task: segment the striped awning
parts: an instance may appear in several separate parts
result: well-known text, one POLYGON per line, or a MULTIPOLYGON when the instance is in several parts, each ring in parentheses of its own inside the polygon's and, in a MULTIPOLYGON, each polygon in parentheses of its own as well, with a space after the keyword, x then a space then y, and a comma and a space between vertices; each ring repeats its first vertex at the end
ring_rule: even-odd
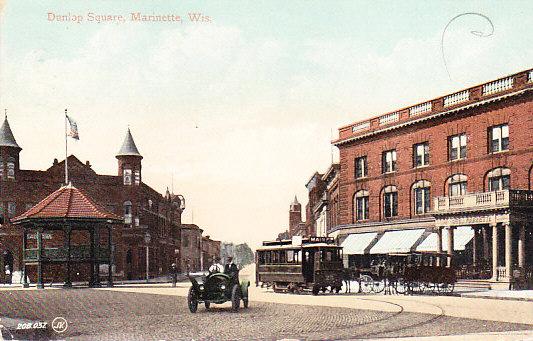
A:
POLYGON ((411 252, 414 245, 422 235, 426 229, 415 229, 413 230, 405 230, 389 231, 384 234, 374 246, 370 249, 370 254, 379 254, 398 253, 402 253, 411 252))
MULTIPOLYGON (((469 226, 461 226, 454 229, 454 250, 459 251, 464 251, 468 243, 473 239, 474 235, 474 230, 469 226)), ((416 251, 437 251, 438 247, 438 237, 437 233, 431 233, 416 249, 416 251)), ((448 233, 446 229, 442 229, 442 249, 444 252, 448 251, 448 233)))
POLYGON ((367 253, 368 253, 367 247, 368 248, 372 241, 376 238, 377 234, 376 232, 370 232, 368 233, 351 234, 342 242, 341 246, 343 247, 343 254, 348 255, 364 254, 366 249, 367 253))

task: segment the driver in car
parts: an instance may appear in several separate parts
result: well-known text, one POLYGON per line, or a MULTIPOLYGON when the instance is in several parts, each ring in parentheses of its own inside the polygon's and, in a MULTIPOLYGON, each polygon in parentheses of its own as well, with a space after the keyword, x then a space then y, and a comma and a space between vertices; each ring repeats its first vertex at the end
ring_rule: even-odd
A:
POLYGON ((237 266, 233 261, 233 257, 229 256, 228 258, 227 256, 227 261, 224 269, 224 273, 228 275, 232 280, 234 283, 238 283, 238 280, 239 270, 237 266))

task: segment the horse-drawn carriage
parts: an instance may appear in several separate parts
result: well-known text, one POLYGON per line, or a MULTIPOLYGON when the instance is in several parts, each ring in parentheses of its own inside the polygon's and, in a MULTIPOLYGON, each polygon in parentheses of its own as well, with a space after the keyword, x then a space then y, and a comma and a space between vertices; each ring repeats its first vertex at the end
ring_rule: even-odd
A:
POLYGON ((277 292, 287 292, 300 293, 305 290, 311 290, 314 295, 327 290, 341 292, 343 276, 342 247, 336 245, 333 238, 321 237, 309 237, 309 238, 278 241, 272 242, 264 242, 262 247, 257 249, 256 260, 256 285, 271 287, 277 292))
POLYGON ((411 252, 409 253, 398 253, 383 255, 372 262, 369 267, 363 268, 356 268, 348 271, 352 280, 357 280, 359 284, 359 292, 370 293, 370 292, 379 293, 386 289, 390 292, 393 290, 397 293, 417 294, 434 292, 445 293, 452 293, 456 280, 455 270, 446 266, 446 254, 434 252, 411 252))

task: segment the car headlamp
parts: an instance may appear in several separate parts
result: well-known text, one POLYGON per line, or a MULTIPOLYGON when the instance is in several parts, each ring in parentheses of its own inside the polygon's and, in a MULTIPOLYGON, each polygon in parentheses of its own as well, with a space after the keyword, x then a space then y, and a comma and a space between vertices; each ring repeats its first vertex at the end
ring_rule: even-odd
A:
POLYGON ((223 284, 219 287, 223 290, 225 290, 225 288, 226 288, 224 284, 223 284))
POLYGON ((202 291, 204 290, 204 285, 199 285, 199 290, 202 291))

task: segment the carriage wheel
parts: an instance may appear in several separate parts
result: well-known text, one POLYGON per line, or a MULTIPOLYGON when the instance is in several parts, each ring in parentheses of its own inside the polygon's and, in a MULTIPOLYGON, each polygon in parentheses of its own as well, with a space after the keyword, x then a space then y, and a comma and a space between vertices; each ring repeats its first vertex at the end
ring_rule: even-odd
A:
POLYGON ((452 293, 454 289, 454 283, 439 283, 438 286, 438 291, 441 293, 445 294, 452 293))
POLYGON ((385 282, 380 280, 374 280, 373 283, 372 290, 374 293, 378 293, 382 292, 385 288, 385 282))
POLYGON ((404 280, 403 278, 398 278, 394 283, 394 288, 397 294, 405 294, 407 290, 407 285, 404 280))
POLYGON ((420 294, 423 292, 423 288, 420 282, 414 281, 409 283, 409 292, 412 294, 420 294))
POLYGON ((361 291, 365 293, 368 293, 372 292, 374 284, 374 282, 371 276, 366 275, 362 275, 360 278, 360 287, 361 291))

